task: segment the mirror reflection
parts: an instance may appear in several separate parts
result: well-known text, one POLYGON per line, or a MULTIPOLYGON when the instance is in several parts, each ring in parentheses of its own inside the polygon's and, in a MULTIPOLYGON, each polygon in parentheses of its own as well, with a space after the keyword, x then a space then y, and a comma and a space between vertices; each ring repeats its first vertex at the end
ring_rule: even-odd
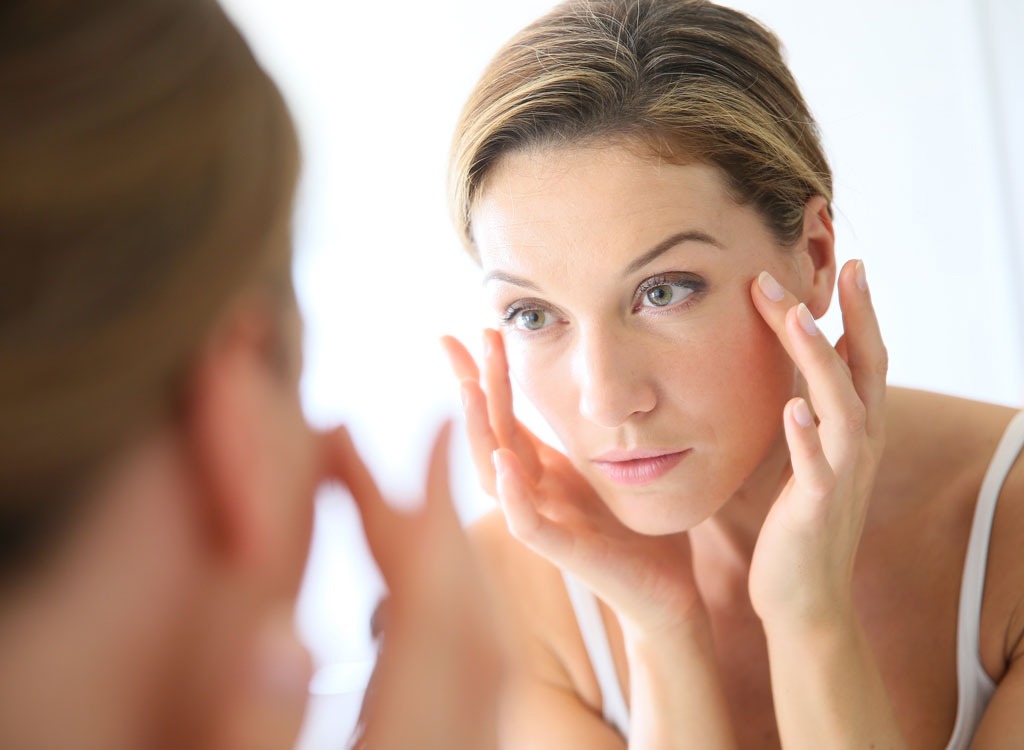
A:
POLYGON ((960 1, 937 7, 671 0, 399 4, 388 9, 200 0, 18 2, 3 11, 0 187, 0 530, 3 583, 0 745, 15 747, 320 748, 997 747, 1020 732, 1020 497, 1024 496, 1024 268, 1020 251, 1024 181, 1019 38, 1024 19, 1010 3, 960 1))

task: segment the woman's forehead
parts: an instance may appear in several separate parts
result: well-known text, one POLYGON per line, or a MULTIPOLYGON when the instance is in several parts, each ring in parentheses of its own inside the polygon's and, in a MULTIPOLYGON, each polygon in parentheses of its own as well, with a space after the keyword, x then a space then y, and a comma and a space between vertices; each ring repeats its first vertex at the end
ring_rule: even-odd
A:
POLYGON ((700 232, 725 242, 747 222, 737 222, 736 212, 746 212, 731 197, 719 170, 701 163, 679 164, 640 155, 635 150, 622 147, 596 148, 551 148, 509 154, 497 164, 480 193, 472 214, 474 238, 484 266, 525 260, 524 255, 562 253, 631 253, 656 244, 674 232, 700 232))

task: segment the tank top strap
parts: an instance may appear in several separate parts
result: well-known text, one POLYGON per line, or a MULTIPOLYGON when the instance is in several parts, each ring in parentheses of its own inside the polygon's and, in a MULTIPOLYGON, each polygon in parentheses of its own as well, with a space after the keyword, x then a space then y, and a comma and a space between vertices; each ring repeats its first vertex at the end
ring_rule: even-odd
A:
POLYGON ((991 531, 998 499, 1004 483, 1024 445, 1024 410, 1011 420, 993 456, 981 486, 975 508, 962 575, 957 624, 957 656, 958 702, 956 722, 947 750, 960 750, 968 747, 996 686, 981 664, 980 657, 980 621, 991 531))
POLYGON ((615 668, 607 633, 595 595, 581 582, 570 574, 563 571, 563 577, 585 647, 601 691, 602 711, 605 721, 617 729, 623 737, 628 737, 629 716, 615 668))

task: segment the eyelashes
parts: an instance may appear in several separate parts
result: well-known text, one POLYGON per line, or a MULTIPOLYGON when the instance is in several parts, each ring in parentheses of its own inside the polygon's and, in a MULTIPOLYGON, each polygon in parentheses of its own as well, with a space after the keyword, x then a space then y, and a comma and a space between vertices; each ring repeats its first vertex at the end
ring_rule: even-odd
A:
POLYGON ((634 296, 634 312, 642 307, 663 308, 671 308, 688 301, 693 295, 698 294, 706 290, 707 284, 701 277, 688 273, 677 273, 654 276, 641 283, 634 296))
MULTIPOLYGON (((670 312, 682 312, 697 302, 708 289, 708 283, 701 277, 685 271, 654 276, 644 280, 635 290, 632 302, 632 313, 637 314, 660 314, 670 312)), ((539 299, 520 299, 508 306, 500 316, 500 325, 516 330, 530 333, 542 331, 564 320, 550 305, 539 299)))
POLYGON ((519 300, 508 307, 501 318, 501 325, 519 330, 530 331, 541 330, 548 327, 556 321, 556 316, 544 303, 538 300, 519 300))

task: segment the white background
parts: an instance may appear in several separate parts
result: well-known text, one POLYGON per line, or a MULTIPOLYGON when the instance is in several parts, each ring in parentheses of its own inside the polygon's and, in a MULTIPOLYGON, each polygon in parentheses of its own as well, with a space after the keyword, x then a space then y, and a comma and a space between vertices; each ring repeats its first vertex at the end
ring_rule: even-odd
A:
MULTIPOLYGON (((226 0, 227 7, 285 93, 298 123, 305 159, 296 231, 296 279, 307 324, 304 402, 314 424, 345 420, 389 493, 409 499, 417 495, 427 442, 442 416, 458 414, 457 391, 436 341, 442 333, 454 333, 476 345, 480 326, 491 323, 479 302, 475 267, 463 254, 450 225, 445 200, 445 169, 451 133, 461 105, 489 58, 509 35, 553 5, 546 0, 396 0, 386 3, 344 3, 321 0, 226 0)), ((1024 59, 1024 0, 738 0, 732 4, 762 20, 784 40, 789 62, 822 129, 834 174, 839 258, 863 257, 891 356, 890 382, 1016 405, 1024 402, 1024 59)), ((367 617, 381 587, 363 547, 354 511, 345 497, 321 497, 313 551, 299 621, 319 663, 328 665, 368 656, 367 617)), ((453 462, 457 500, 466 521, 486 509, 460 443, 453 462)), ((304 747, 340 746, 330 727, 314 722, 304 747)), ((345 680, 325 674, 320 688, 328 693, 345 690, 345 680)), ((834 338, 840 332, 832 311, 823 324, 834 338)))

